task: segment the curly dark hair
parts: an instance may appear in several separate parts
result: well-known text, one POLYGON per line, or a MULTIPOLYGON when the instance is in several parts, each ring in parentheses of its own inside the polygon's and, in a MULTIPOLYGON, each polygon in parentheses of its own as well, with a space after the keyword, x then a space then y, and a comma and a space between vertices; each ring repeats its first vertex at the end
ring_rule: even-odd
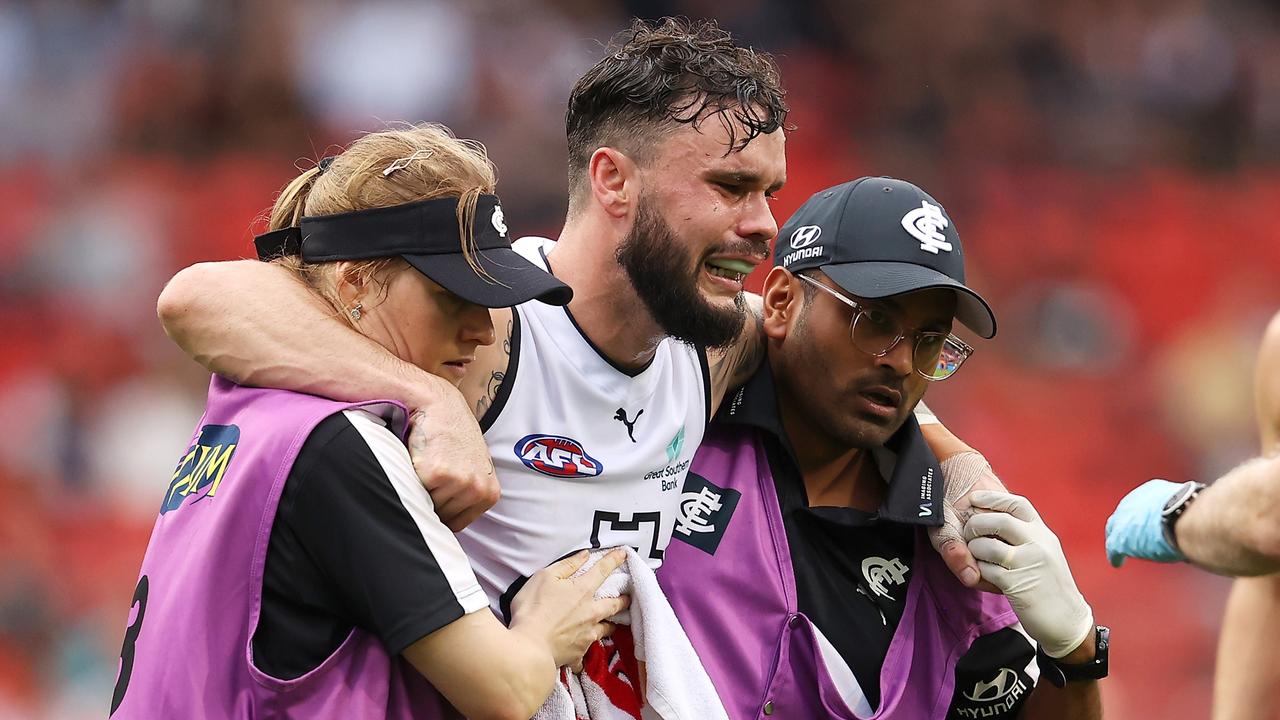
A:
POLYGON ((617 147, 642 164, 647 161, 657 134, 681 124, 697 126, 708 117, 716 116, 730 134, 726 154, 744 149, 755 137, 783 128, 789 108, 785 101, 778 68, 769 54, 735 44, 731 35, 712 20, 693 20, 667 17, 654 24, 638 19, 610 40, 606 56, 585 73, 573 87, 566 115, 571 199, 579 196, 591 154, 601 146, 617 147), (739 127, 747 131, 740 138, 739 127))

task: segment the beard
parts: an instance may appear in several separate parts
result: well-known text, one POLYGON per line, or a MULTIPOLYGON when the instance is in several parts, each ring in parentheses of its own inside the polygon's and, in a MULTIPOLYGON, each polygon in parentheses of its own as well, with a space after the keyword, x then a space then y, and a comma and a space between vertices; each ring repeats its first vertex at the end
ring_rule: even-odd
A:
POLYGON ((741 332, 746 314, 745 300, 739 292, 731 307, 717 307, 703 297, 698 287, 698 278, 702 270, 702 261, 694 264, 690 255, 682 246, 671 227, 659 214, 648 199, 641 198, 634 225, 623 239, 616 252, 616 260, 624 268, 635 291, 654 320, 667 335, 688 343, 709 348, 725 347, 733 342, 741 332))

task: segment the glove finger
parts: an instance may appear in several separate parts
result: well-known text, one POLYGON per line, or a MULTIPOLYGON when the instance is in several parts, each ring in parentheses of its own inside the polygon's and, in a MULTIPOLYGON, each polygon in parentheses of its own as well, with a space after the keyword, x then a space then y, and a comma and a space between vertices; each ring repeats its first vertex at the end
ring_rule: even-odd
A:
POLYGON ((1025 522, 1035 522, 1040 517, 1030 502, 1024 497, 1008 493, 984 490, 975 490, 968 496, 973 506, 985 509, 1008 513, 1025 522))
POLYGON ((1005 568, 1013 568, 1015 564, 1015 547, 995 538, 985 537, 979 537, 968 542, 968 546, 971 553, 978 562, 980 570, 983 563, 995 564, 1005 568))
POLYGON ((1127 558, 1127 554, 1114 549, 1109 544, 1106 553, 1109 563, 1116 568, 1120 568, 1127 558))
POLYGON ((1003 593, 1009 585, 1011 571, 1008 569, 997 564, 979 560, 978 565, 979 571, 983 580, 993 585, 1003 593))
POLYGON ((980 537, 996 537, 1011 545, 1021 545, 1031 542, 1030 525, 1004 512, 979 512, 972 516, 964 527, 964 536, 967 541, 980 537))
POLYGON ((1105 527, 1105 549, 1108 561, 1112 566, 1117 568, 1121 567, 1127 556, 1125 549, 1125 528, 1127 524, 1118 511, 1107 520, 1105 527))

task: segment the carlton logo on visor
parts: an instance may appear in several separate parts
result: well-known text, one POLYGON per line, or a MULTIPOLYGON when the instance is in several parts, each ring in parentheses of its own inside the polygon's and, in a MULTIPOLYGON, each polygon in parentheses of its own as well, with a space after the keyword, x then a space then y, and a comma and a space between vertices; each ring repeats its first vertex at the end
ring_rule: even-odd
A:
POLYGON ((308 263, 400 257, 423 275, 464 300, 490 308, 508 307, 534 299, 559 306, 571 301, 572 289, 512 249, 501 207, 495 195, 479 195, 470 216, 470 236, 465 246, 459 233, 460 199, 453 197, 411 202, 400 205, 338 214, 303 218, 298 226, 270 232, 254 238, 259 260, 269 261, 284 256, 299 256, 308 263))
MULTIPOLYGON (((299 226, 273 231, 257 236, 254 241, 259 259, 265 261, 288 255, 298 255, 310 262, 365 259, 403 255, 435 255, 460 253, 457 218, 459 198, 449 197, 337 214, 302 218, 299 226)), ((488 219, 473 223, 473 235, 477 249, 509 248, 503 214, 497 195, 479 195, 473 217, 488 219)))
POLYGON ((502 207, 499 205, 495 207, 491 216, 491 223, 495 230, 503 237, 507 236, 508 229, 506 225, 502 207))

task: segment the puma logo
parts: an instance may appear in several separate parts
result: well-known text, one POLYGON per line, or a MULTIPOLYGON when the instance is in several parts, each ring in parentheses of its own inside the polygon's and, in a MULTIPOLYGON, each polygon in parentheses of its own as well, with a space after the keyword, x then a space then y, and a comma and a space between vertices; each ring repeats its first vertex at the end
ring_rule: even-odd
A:
POLYGON ((636 414, 634 418, 630 420, 627 419, 626 411, 622 408, 618 408, 613 418, 623 423, 626 427, 630 439, 634 444, 636 441, 633 433, 634 425, 638 420, 641 414, 645 411, 641 408, 636 414))

